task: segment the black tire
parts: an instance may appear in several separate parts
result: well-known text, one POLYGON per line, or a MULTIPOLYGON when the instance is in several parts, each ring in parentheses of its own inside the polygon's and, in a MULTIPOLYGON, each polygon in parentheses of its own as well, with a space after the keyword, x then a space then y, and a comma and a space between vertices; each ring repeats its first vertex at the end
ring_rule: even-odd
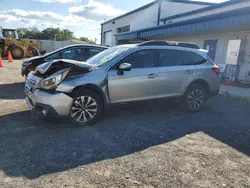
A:
POLYGON ((29 45, 28 50, 30 53, 31 57, 40 55, 40 52, 38 51, 39 50, 31 46, 30 47, 29 45))
POLYGON ((70 110, 69 115, 74 121, 81 125, 92 125, 94 124, 103 117, 104 109, 104 104, 100 95, 90 89, 84 89, 78 93, 74 99, 70 110))
POLYGON ((13 46, 10 51, 11 51, 11 54, 14 59, 23 59, 24 58, 26 54, 24 49, 22 47, 18 46, 13 46))
POLYGON ((184 96, 184 100, 182 102, 182 106, 186 111, 193 112, 197 112, 202 108, 206 101, 207 97, 207 93, 206 88, 199 84, 191 84, 187 89, 184 96))

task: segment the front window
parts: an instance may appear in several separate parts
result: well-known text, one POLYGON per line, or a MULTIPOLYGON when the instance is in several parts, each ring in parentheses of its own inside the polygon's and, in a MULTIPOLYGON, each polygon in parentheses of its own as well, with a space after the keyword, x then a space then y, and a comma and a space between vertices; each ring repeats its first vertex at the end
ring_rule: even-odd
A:
POLYGON ((156 57, 156 50, 142 50, 135 52, 129 55, 123 59, 120 63, 127 63, 131 64, 132 68, 132 69, 141 68, 148 68, 155 67, 156 57))
POLYGON ((15 39, 16 38, 15 31, 13 30, 4 30, 3 33, 4 37, 7 38, 14 38, 15 39))
POLYGON ((86 61, 86 63, 94 66, 98 67, 102 66, 110 60, 112 59, 123 52, 129 49, 128 47, 118 47, 120 46, 116 47, 110 48, 94 56, 86 61))

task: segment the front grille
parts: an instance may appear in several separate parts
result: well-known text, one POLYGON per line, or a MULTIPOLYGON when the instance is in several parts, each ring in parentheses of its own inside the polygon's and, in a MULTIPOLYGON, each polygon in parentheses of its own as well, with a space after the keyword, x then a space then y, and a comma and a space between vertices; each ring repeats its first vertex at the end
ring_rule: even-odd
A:
POLYGON ((27 84, 32 87, 35 87, 36 83, 36 80, 32 79, 33 78, 28 78, 27 80, 27 84))
POLYGON ((34 75, 29 75, 26 81, 25 88, 26 91, 33 92, 34 88, 35 90, 36 85, 39 80, 39 79, 33 76, 34 75))

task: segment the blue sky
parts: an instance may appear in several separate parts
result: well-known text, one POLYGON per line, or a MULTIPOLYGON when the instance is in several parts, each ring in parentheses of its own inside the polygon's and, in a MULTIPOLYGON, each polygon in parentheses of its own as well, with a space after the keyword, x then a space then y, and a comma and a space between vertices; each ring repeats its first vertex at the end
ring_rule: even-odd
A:
MULTIPOLYGON (((40 30, 49 27, 57 27, 71 29, 69 30, 73 31, 76 37, 84 36, 93 39, 97 38, 99 42, 100 38, 100 25, 104 20, 108 20, 112 18, 120 15, 144 5, 153 1, 154 0, 128 0, 124 1, 120 0, 1 0, 0 15, 0 26, 3 26, 5 28, 11 28, 28 27, 37 26, 40 30)), ((208 2, 220 2, 224 0, 202 0, 208 2)))

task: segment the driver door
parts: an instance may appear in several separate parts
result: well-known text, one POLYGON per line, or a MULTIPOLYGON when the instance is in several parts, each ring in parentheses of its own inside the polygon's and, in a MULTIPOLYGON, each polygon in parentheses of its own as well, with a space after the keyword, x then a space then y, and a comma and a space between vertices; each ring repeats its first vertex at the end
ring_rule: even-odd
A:
POLYGON ((130 101, 141 100, 153 98, 157 95, 158 89, 158 69, 156 64, 157 60, 156 55, 157 55, 156 50, 140 50, 130 54, 120 61, 113 67, 109 70, 108 75, 108 84, 109 92, 111 103, 123 102, 130 101), (127 63, 131 64, 131 71, 123 71, 121 75, 118 74, 118 66, 123 63, 127 63))

